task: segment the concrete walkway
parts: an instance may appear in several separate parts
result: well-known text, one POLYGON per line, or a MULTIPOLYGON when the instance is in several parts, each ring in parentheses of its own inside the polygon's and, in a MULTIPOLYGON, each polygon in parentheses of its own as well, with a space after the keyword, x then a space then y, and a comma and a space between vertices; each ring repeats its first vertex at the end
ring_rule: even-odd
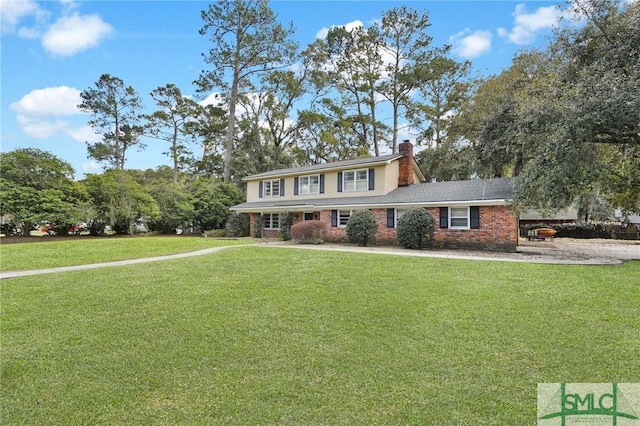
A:
POLYGON ((540 243, 536 244, 522 244, 516 253, 505 253, 457 250, 410 250, 397 247, 362 247, 350 245, 327 244, 319 245, 303 245, 295 243, 272 240, 264 240, 257 244, 225 246, 216 247, 190 252, 136 259, 72 266, 22 271, 14 271, 0 272, 0 280, 10 278, 93 269, 117 266, 123 266, 206 255, 225 249, 247 247, 285 248, 303 250, 314 250, 351 252, 403 256, 488 261, 576 265, 612 265, 619 264, 626 260, 640 259, 640 245, 628 246, 630 256, 624 257, 619 252, 612 256, 604 257, 600 251, 589 255, 577 255, 564 248, 559 249, 554 245, 540 243))
POLYGON ((151 257, 118 261, 99 263, 71 266, 32 270, 0 272, 0 279, 38 275, 64 272, 85 270, 118 266, 124 266, 136 264, 153 262, 176 259, 205 255, 210 254, 224 249, 241 246, 219 246, 190 252, 151 257))

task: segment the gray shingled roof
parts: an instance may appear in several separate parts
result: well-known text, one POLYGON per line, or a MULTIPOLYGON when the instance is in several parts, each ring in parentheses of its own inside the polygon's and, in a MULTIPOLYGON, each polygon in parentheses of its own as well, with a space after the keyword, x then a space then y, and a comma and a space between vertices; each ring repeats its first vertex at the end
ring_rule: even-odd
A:
POLYGON ((497 178, 485 180, 472 180, 414 184, 406 187, 399 187, 385 195, 377 196, 364 196, 321 198, 310 199, 306 198, 291 200, 278 200, 277 197, 266 201, 239 204, 232 207, 232 210, 239 210, 256 209, 254 210, 280 208, 284 209, 299 208, 325 208, 335 206, 392 206, 399 207, 403 205, 432 204, 451 202, 502 201, 513 198, 514 192, 512 178, 497 178))
POLYGON ((245 177, 243 180, 253 180, 276 176, 282 176, 335 169, 348 168, 352 167, 386 163, 388 161, 392 161, 396 159, 402 158, 403 154, 389 154, 391 155, 353 159, 320 164, 282 169, 270 171, 245 177))

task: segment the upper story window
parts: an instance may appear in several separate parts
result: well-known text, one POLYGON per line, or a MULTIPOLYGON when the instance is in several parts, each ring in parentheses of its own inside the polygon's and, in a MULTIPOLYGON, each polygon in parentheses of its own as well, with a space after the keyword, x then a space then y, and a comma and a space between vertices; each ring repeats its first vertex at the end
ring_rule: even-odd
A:
POLYGON ((368 179, 369 173, 367 169, 360 169, 362 170, 349 171, 343 172, 343 189, 345 192, 356 191, 365 191, 369 189, 369 183, 368 179))
POLYGON ((271 197, 280 196, 281 190, 280 180, 266 180, 262 182, 263 190, 263 197, 271 197))
POLYGON ((298 178, 298 192, 300 195, 319 194, 320 192, 320 175, 312 175, 308 176, 302 176, 298 178))

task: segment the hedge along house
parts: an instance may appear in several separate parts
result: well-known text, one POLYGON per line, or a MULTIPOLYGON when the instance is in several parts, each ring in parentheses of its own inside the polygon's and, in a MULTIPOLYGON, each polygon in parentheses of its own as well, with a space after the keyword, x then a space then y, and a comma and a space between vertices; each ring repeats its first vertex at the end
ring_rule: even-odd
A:
POLYGON ((247 187, 247 202, 231 207, 234 212, 250 214, 251 235, 253 235, 258 217, 262 215, 264 237, 278 237, 282 215, 289 213, 293 218, 293 224, 308 220, 320 220, 327 224, 326 241, 346 241, 345 225, 354 210, 369 209, 377 216, 379 224, 376 241, 395 244, 398 219, 408 209, 418 207, 427 209, 436 219, 435 246, 446 248, 469 248, 502 251, 516 251, 518 237, 518 219, 512 212, 509 201, 514 193, 511 178, 441 182, 426 182, 413 156, 413 145, 405 140, 400 146, 397 154, 270 171, 246 177, 247 187))

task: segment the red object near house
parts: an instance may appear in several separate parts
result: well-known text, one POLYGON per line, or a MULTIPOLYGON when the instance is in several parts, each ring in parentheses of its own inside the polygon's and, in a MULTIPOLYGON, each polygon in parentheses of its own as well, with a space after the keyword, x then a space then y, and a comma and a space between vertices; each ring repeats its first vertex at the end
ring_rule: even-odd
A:
POLYGON ((537 235, 544 238, 553 237, 557 232, 556 230, 548 228, 541 228, 537 229, 537 235))

